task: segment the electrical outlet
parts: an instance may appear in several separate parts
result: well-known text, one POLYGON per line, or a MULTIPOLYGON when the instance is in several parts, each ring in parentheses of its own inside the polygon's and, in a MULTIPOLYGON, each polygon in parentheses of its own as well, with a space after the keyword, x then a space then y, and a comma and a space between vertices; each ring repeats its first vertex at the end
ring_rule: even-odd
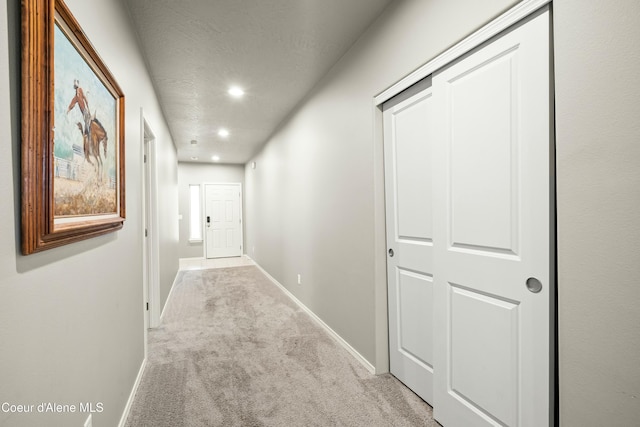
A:
POLYGON ((301 274, 298 274, 297 277, 297 281, 298 285, 301 285, 302 281, 301 278, 301 274))
POLYGON ((92 427, 92 414, 89 414, 89 415, 85 422, 84 423, 83 427, 92 427))

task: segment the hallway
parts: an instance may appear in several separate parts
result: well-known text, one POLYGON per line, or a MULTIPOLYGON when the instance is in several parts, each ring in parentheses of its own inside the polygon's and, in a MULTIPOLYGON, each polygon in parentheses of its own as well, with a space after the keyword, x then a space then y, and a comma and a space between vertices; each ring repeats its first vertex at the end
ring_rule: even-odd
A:
MULTIPOLYGON (((283 415, 316 424, 351 413, 355 421, 390 420, 408 425, 424 419, 425 409, 386 377, 372 377, 357 364, 383 372, 389 367, 386 276, 385 191, 382 112, 375 100, 392 91, 427 64, 440 66, 475 34, 488 35, 524 7, 551 7, 553 131, 551 150, 555 234, 549 259, 558 288, 552 308, 558 318, 551 353, 555 362, 552 380, 556 394, 553 427, 640 426, 640 333, 640 221, 640 85, 636 84, 640 68, 640 1, 586 2, 578 0, 454 0, 393 0, 377 15, 367 6, 371 23, 357 27, 349 16, 364 14, 363 0, 239 2, 232 0, 181 2, 145 0, 63 0, 127 100, 118 117, 122 135, 109 134, 109 148, 122 141, 120 197, 127 216, 121 229, 28 255, 21 251, 29 231, 23 215, 56 230, 54 202, 55 158, 83 164, 84 135, 76 129, 83 116, 78 108, 55 119, 54 97, 64 110, 74 96, 73 77, 55 84, 55 55, 29 55, 24 5, 41 7, 30 22, 51 25, 30 33, 51 53, 56 0, 5 1, 0 7, 0 177, 0 345, 0 427, 125 427, 137 387, 146 371, 145 383, 160 385, 153 377, 166 379, 168 388, 139 397, 129 425, 155 426, 152 411, 170 418, 187 409, 197 426, 214 419, 268 424, 283 415), (180 258, 203 257, 203 239, 190 235, 190 185, 242 183, 242 241, 240 249, 334 331, 361 358, 358 363, 326 337, 310 332, 316 327, 259 275, 223 288, 204 288, 204 283, 220 283, 222 270, 202 270, 201 260, 179 265, 180 258), (314 37, 330 27, 313 24, 319 16, 342 22, 353 38, 332 61, 314 37), (156 322, 169 299, 163 325, 150 333, 151 353, 147 361, 147 310, 156 322), (146 52, 133 14, 146 20, 155 50, 146 52), (179 74, 172 79, 147 60, 153 51, 179 74), (10 410, 50 403, 78 410, 47 412, 10 410), (36 116, 25 114, 26 99, 52 102, 36 116), (248 109, 272 121, 267 133, 258 133, 248 109), (279 85, 263 76, 285 68, 295 74, 279 85), (347 374, 326 381, 318 374, 333 363, 347 374), (411 404, 410 418, 396 417, 400 394, 411 404), (272 302, 283 317, 272 329, 265 310, 272 302), (248 63, 212 59, 210 52, 249 57, 248 63), (300 97, 287 108, 275 108, 276 102, 296 91, 300 97), (189 105, 202 125, 189 125, 182 115, 189 105), (227 91, 233 83, 246 89, 244 99, 233 98, 227 91), (297 64, 316 74, 304 87, 297 64), (185 96, 187 103, 174 102, 162 96, 165 90, 185 96), (234 13, 215 13, 217 24, 203 12, 221 6, 234 13), (270 56, 264 46, 277 48, 294 62, 270 56), (183 54, 205 62, 200 68, 179 60, 183 54), (37 160, 34 171, 23 164, 23 153, 37 160), (29 204, 27 194, 49 208, 39 211, 29 204), (210 106, 226 114, 204 121, 210 106), (184 11, 195 3, 206 6, 187 17, 184 11), (324 54, 325 66, 319 68, 313 50, 324 54), (34 74, 23 70, 28 63, 41 65, 34 74), (382 409, 360 410, 378 399, 382 409), (312 405, 318 397, 330 399, 322 408, 312 405), (213 84, 195 78, 196 74, 215 77, 213 84), (288 31, 302 33, 301 37, 278 38, 288 31), (312 363, 302 356, 304 349, 316 355, 312 363), (221 77, 212 71, 219 66, 230 72, 221 77), (26 97, 26 83, 40 90, 26 97), (173 322, 178 314, 185 314, 189 323, 173 322), (203 30, 215 39, 193 38, 203 30), (72 131, 67 138, 61 130, 63 121, 72 131), (173 340, 182 330, 189 341, 173 340), (241 141, 252 141, 260 146, 253 150, 241 141), (182 282, 174 288, 174 280, 181 269, 182 282), (188 281, 194 288, 179 298, 188 281), (178 26, 176 15, 192 25, 178 26), (384 395, 376 390, 387 387, 394 392, 384 395), (230 324, 215 316, 226 312, 230 324), (208 307, 206 299, 224 303, 208 307), (352 14, 340 13, 349 4, 352 14), (247 26, 234 25, 243 17, 247 26), (231 157, 243 152, 251 157, 231 157)), ((540 276, 533 271, 517 279, 518 287, 526 291, 528 279, 540 276)), ((97 109, 96 90, 88 93, 92 114, 97 109)), ((469 164, 488 158, 471 151, 469 164)), ((492 197, 492 187, 473 195, 492 197)), ((513 212, 532 212, 526 205, 513 212)))
POLYGON ((232 426, 334 425, 361 426, 438 426, 432 418, 431 408, 390 375, 373 376, 283 293, 248 258, 228 258, 217 260, 203 260, 204 269, 192 267, 180 270, 160 327, 149 331, 149 348, 148 361, 126 425, 130 427, 152 426, 156 427, 205 426, 219 425, 232 426))

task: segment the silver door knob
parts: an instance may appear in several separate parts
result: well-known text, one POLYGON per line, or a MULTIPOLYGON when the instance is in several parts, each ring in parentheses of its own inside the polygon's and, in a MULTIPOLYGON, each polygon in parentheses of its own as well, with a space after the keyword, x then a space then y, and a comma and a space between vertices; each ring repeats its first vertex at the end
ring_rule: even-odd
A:
POLYGON ((527 289, 533 293, 539 293, 542 289, 542 285, 540 281, 536 278, 535 277, 531 277, 527 279, 526 283, 527 289))
POLYGON ((388 252, 390 257, 393 257, 394 256, 394 252, 393 249, 389 249, 388 252))

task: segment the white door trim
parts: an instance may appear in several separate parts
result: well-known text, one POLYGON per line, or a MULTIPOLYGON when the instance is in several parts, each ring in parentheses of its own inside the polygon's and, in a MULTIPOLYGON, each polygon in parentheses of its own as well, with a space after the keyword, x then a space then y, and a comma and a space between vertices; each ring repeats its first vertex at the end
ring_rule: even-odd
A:
POLYGON ((146 313, 146 304, 149 303, 148 323, 145 313, 145 355, 146 353, 146 332, 148 328, 154 328, 158 326, 160 321, 159 258, 158 227, 157 188, 156 147, 154 134, 147 122, 142 107, 140 111, 141 129, 141 150, 140 163, 142 194, 141 202, 142 206, 142 225, 141 236, 143 251, 143 309, 146 313), (147 165, 145 167, 145 152, 148 152, 147 165), (147 208, 147 198, 149 198, 150 209, 147 208))
POLYGON ((148 273, 148 247, 144 231, 146 222, 147 208, 147 190, 146 171, 144 159, 146 147, 145 146, 145 122, 143 109, 141 107, 140 112, 140 132, 141 136, 140 141, 140 166, 141 176, 140 183, 142 196, 140 200, 141 206, 140 206, 142 230, 141 236, 142 256, 142 268, 143 304, 143 312, 144 358, 143 364, 146 361, 148 353, 148 337, 147 331, 149 327, 149 317, 146 308, 146 303, 148 300, 148 286, 149 282, 148 273))
POLYGON ((374 97, 372 103, 374 130, 373 156, 374 160, 374 243, 375 247, 374 262, 375 310, 375 352, 376 356, 375 369, 376 374, 389 373, 388 334, 386 251, 386 232, 383 124, 382 104, 461 56, 478 47, 503 31, 516 24, 551 2, 553 0, 524 0, 513 7, 441 54, 432 59, 416 70, 374 97))
MULTIPOLYGON (((236 185, 239 187, 240 194, 239 211, 240 222, 239 233, 240 233, 239 238, 241 247, 240 252, 241 257, 245 252, 244 239, 243 235, 244 225, 243 208, 244 200, 242 182, 203 182, 201 185, 201 218, 204 223, 206 216, 206 206, 205 189, 207 185, 223 185, 227 186, 236 185)), ((207 244, 206 227, 203 226, 203 258, 207 260, 207 244)))

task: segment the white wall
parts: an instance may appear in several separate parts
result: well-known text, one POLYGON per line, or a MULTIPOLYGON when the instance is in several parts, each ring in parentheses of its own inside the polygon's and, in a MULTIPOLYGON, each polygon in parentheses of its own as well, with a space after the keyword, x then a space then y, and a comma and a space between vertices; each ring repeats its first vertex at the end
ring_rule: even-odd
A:
POLYGON ((554 7, 556 98, 559 296, 560 418, 563 426, 638 426, 640 422, 640 84, 640 3, 636 0, 620 0, 605 2, 586 2, 578 0, 555 0, 554 7))
MULTIPOLYGON (((179 267, 179 261, 178 180, 177 153, 171 135, 170 135, 163 116, 157 116, 158 121, 147 121, 153 130, 155 136, 157 169, 157 204, 159 241, 159 264, 160 308, 164 308, 179 267), (162 130, 160 134, 156 133, 156 129, 159 125, 162 130)), ((150 93, 150 97, 155 101, 155 93, 150 93)), ((143 107, 145 117, 148 111, 143 107)), ((162 113, 156 110, 157 115, 162 113)))
MULTIPOLYGON (((20 254, 20 174, 20 1, 0 3, 0 94, 0 161, 0 236, 0 401, 25 404, 47 402, 77 405, 81 402, 103 402, 105 411, 94 415, 94 427, 113 427, 118 423, 144 356, 143 339, 141 181, 141 143, 140 107, 144 108, 145 114, 156 135, 164 175, 160 180, 161 230, 162 280, 171 282, 177 270, 177 171, 175 149, 158 104, 124 8, 118 0, 95 2, 67 0, 68 5, 122 88, 126 98, 126 220, 122 231, 25 257, 20 254)), ((8 414, 0 411, 0 426, 81 426, 88 414, 8 414)))
POLYGON ((178 167, 179 197, 179 209, 182 219, 180 222, 180 235, 179 258, 198 258, 204 256, 204 252, 203 242, 189 243, 189 224, 190 206, 189 185, 193 184, 214 183, 241 183, 243 188, 243 198, 244 196, 244 165, 210 164, 199 163, 179 162, 178 167))
POLYGON ((366 359, 375 365, 374 264, 374 190, 373 97, 513 4, 514 0, 471 1, 467 0, 445 1, 400 0, 391 4, 381 17, 334 67, 255 158, 257 169, 246 168, 246 252, 356 349, 366 359), (297 274, 302 274, 302 286, 296 285, 297 274))

